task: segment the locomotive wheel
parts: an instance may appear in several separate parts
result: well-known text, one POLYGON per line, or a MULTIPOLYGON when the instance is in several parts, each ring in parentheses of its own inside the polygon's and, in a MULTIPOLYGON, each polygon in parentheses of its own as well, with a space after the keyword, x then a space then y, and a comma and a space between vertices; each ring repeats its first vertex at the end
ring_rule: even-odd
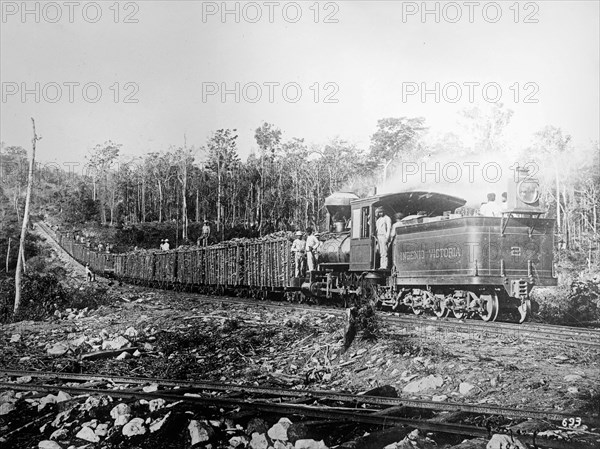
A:
POLYGON ((467 314, 466 312, 460 311, 452 310, 452 312, 455 318, 460 319, 458 320, 466 318, 467 314))
POLYGON ((446 307, 444 298, 435 298, 434 303, 433 310, 435 315, 439 318, 447 318, 450 312, 450 309, 446 307))
POLYGON ((499 310, 499 306, 498 297, 495 292, 490 294, 482 294, 480 297, 481 302, 483 307, 483 311, 480 311, 479 314, 481 316, 482 320, 487 322, 496 320, 498 315, 499 310))
POLYGON ((422 314, 424 310, 421 308, 416 307, 412 307, 412 310, 415 315, 420 315, 422 314))
POLYGON ((531 300, 527 300, 523 301, 521 305, 517 308, 520 314, 519 323, 523 323, 525 321, 530 317, 531 317, 532 312, 531 307, 531 300))

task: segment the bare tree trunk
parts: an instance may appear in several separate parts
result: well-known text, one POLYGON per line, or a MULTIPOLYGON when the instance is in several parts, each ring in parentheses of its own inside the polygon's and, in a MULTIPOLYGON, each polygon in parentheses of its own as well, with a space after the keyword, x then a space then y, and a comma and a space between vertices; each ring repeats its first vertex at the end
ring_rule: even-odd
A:
POLYGON ((8 246, 6 258, 6 273, 10 272, 9 271, 9 260, 11 245, 11 239, 9 236, 8 241, 8 246))
POLYGON ((187 201, 186 195, 187 187, 187 164, 184 159, 183 177, 182 186, 182 215, 183 227, 182 238, 185 242, 188 238, 188 224, 187 201))
POLYGON ((198 222, 200 221, 199 200, 199 190, 200 189, 196 188, 196 206, 195 217, 195 221, 198 222))
POLYGON ((145 177, 142 176, 142 180, 141 201, 141 209, 142 222, 146 222, 146 188, 145 177))
POLYGON ((23 265, 24 263, 23 252, 29 217, 29 212, 33 179, 35 159, 36 143, 39 139, 36 133, 35 126, 35 122, 33 118, 31 118, 33 127, 32 154, 30 164, 27 188, 25 208, 23 219, 20 242, 20 248, 17 261, 17 266, 15 276, 15 292, 14 313, 16 314, 19 308, 21 300, 21 282, 23 265))
POLYGON ((159 206, 158 204, 159 212, 159 223, 163 221, 162 209, 163 199, 162 186, 160 181, 158 181, 159 199, 159 206))
POLYGON ((555 167, 555 172, 556 194, 556 211, 557 227, 560 233, 562 232, 560 208, 560 187, 558 173, 558 169, 559 168, 555 167))

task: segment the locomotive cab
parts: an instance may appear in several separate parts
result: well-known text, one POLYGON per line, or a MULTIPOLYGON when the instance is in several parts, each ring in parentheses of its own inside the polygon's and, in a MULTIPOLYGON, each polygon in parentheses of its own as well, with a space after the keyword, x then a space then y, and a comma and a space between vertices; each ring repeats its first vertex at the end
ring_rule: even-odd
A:
POLYGON ((403 192, 378 195, 362 199, 358 199, 351 202, 351 215, 352 223, 350 247, 350 271, 375 271, 378 259, 377 243, 375 236, 375 210, 378 206, 383 208, 385 214, 391 217, 397 212, 401 212, 406 217, 403 221, 406 225, 421 223, 425 221, 432 221, 450 217, 450 213, 465 204, 465 200, 445 194, 421 191, 403 192))

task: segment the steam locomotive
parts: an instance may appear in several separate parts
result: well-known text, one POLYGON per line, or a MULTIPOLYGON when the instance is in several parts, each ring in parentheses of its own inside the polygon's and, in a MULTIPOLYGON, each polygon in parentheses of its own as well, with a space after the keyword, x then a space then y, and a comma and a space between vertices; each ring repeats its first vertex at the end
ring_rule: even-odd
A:
POLYGON ((508 187, 507 208, 500 217, 469 216, 459 212, 467 201, 451 195, 426 191, 411 191, 376 195, 360 198, 352 193, 338 192, 327 198, 325 204, 328 214, 329 231, 321 235, 317 269, 301 277, 294 277, 294 258, 289 237, 280 237, 258 240, 238 240, 205 247, 185 247, 168 251, 139 251, 121 254, 97 253, 63 234, 56 234, 60 245, 76 259, 89 265, 91 270, 130 282, 165 288, 187 289, 212 294, 234 293, 239 296, 265 297, 274 294, 296 301, 308 297, 324 300, 367 300, 394 310, 408 308, 418 315, 428 311, 445 318, 451 313, 458 318, 477 316, 486 321, 494 321, 503 309, 517 312, 521 323, 531 316, 530 292, 534 286, 557 286, 553 268, 554 220, 541 218, 545 211, 539 206, 539 182, 522 169, 508 187), (390 250, 392 263, 389 269, 377 269, 380 256, 374 236, 376 208, 381 208, 390 216, 401 211, 406 217, 396 230, 390 250))
POLYGON ((458 318, 478 316, 485 321, 495 321, 501 310, 516 311, 521 323, 531 316, 531 291, 534 286, 554 286, 558 284, 554 272, 553 254, 554 220, 539 218, 546 212, 539 205, 539 183, 524 170, 517 170, 507 189, 507 206, 500 217, 467 216, 455 212, 465 206, 466 200, 441 193, 414 191, 376 195, 366 198, 354 198, 350 195, 332 195, 325 204, 332 216, 351 216, 351 230, 324 242, 319 270, 311 273, 300 289, 307 295, 330 297, 334 295, 356 294, 393 309, 408 308, 418 315, 429 310, 439 317, 446 317, 451 313, 458 318), (407 215, 402 226, 396 228, 391 248, 392 266, 390 270, 379 270, 377 242, 373 236, 375 208, 381 208, 390 216, 397 212, 407 215))

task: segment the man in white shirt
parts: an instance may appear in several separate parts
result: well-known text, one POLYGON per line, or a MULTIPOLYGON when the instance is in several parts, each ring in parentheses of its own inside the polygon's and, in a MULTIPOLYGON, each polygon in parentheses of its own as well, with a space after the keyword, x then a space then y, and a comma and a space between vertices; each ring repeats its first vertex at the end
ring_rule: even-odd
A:
POLYGON ((304 270, 303 264, 304 260, 304 255, 306 251, 306 243, 303 238, 303 231, 295 231, 296 239, 293 241, 291 249, 295 256, 295 277, 299 277, 303 274, 304 270))
POLYGON ((501 206, 495 202, 496 197, 494 193, 488 193, 487 198, 488 202, 482 205, 480 209, 480 215, 488 217, 501 217, 502 213, 501 206))
POLYGON ((378 207, 376 210, 377 221, 376 219, 376 228, 378 245, 380 256, 380 269, 384 270, 388 269, 388 244, 390 241, 392 224, 389 216, 385 215, 383 207, 378 207))
POLYGON ((309 271, 314 271, 316 268, 316 262, 317 250, 320 245, 320 242, 314 234, 314 230, 309 227, 306 231, 308 235, 306 242, 307 263, 309 271))
POLYGON ((169 240, 167 239, 165 239, 165 243, 163 245, 163 250, 168 251, 170 248, 169 240))

